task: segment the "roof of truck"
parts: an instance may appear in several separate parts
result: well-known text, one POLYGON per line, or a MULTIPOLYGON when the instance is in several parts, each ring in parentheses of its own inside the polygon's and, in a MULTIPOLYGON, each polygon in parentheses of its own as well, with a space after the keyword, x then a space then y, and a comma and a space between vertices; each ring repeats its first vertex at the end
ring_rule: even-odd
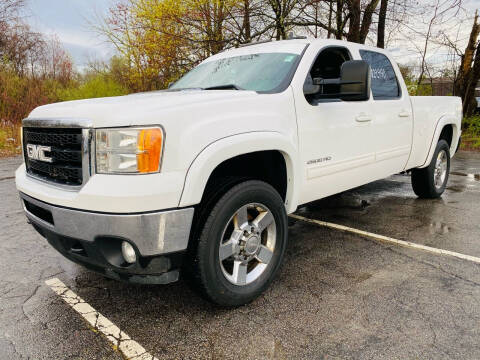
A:
POLYGON ((301 37, 297 38, 282 40, 278 40, 254 42, 242 45, 242 47, 247 47, 247 48, 259 46, 263 46, 270 45, 274 47, 276 46, 291 45, 295 44, 296 45, 319 44, 355 47, 375 49, 384 50, 372 46, 351 42, 344 40, 330 39, 307 37, 301 37))
POLYGON ((326 46, 345 46, 365 49, 369 49, 377 51, 384 52, 383 49, 355 43, 349 42, 343 40, 310 38, 294 38, 294 39, 275 41, 265 41, 256 43, 246 44, 240 47, 228 49, 205 60, 207 62, 223 58, 235 56, 248 55, 254 53, 269 53, 274 52, 291 53, 301 55, 307 45, 314 44, 322 44, 326 46))

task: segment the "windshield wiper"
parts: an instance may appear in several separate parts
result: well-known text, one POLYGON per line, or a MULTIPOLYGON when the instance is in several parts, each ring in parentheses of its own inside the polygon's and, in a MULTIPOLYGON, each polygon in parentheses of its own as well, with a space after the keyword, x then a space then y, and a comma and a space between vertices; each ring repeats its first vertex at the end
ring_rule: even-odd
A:
POLYGON ((204 90, 226 90, 230 89, 239 90, 244 90, 244 89, 234 84, 226 84, 222 85, 218 85, 204 88, 204 90))
POLYGON ((199 87, 193 87, 189 88, 169 88, 164 91, 171 92, 188 91, 191 90, 204 90, 203 88, 199 87))
POLYGON ((166 91, 175 92, 173 91, 203 90, 227 90, 231 89, 236 90, 246 90, 242 88, 241 87, 234 84, 225 84, 223 85, 217 85, 204 88, 200 87, 182 88, 172 88, 166 89, 166 91))

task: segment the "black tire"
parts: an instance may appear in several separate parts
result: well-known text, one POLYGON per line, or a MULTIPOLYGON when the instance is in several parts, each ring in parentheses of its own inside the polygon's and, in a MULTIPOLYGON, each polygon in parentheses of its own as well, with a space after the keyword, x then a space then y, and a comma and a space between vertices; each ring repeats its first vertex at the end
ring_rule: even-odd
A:
POLYGON ((413 169, 411 178, 412 182, 412 186, 415 193, 419 198, 433 199, 441 197, 447 185, 450 171, 450 148, 448 144, 445 140, 440 140, 437 144, 432 160, 428 167, 420 169, 413 169), (436 164, 440 152, 446 152, 446 166, 447 166, 445 178, 441 186, 436 186, 435 182, 436 164))
POLYGON ((287 226, 288 222, 283 200, 275 189, 263 181, 249 180, 234 186, 223 195, 210 210, 202 227, 200 222, 196 226, 201 228, 199 237, 191 240, 197 242, 192 248, 190 269, 189 274, 194 283, 196 289, 207 299, 220 306, 231 307, 243 305, 252 301, 265 291, 273 280, 282 262, 287 242, 288 231, 287 226), (273 254, 265 269, 257 279, 252 282, 239 286, 230 282, 224 274, 220 260, 219 249, 225 229, 238 209, 253 203, 263 204, 268 208, 273 216, 276 232, 273 254))

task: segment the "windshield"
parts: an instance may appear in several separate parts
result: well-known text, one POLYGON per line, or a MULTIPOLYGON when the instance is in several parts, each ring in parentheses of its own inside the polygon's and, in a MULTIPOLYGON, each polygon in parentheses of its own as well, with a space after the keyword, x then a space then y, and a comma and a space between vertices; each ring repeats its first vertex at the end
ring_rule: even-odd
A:
POLYGON ((289 74, 300 55, 289 53, 259 53, 253 54, 224 58, 203 63, 196 67, 175 83, 170 89, 178 89, 198 88, 207 89, 211 88, 222 89, 235 89, 250 90, 262 92, 267 92, 272 91, 282 84, 289 74))

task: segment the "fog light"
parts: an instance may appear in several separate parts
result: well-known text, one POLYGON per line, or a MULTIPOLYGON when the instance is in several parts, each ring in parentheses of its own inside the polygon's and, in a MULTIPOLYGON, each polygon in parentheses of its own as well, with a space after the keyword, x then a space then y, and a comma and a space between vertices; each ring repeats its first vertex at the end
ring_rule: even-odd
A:
POLYGON ((122 255, 126 262, 131 264, 136 262, 136 254, 134 249, 131 244, 125 241, 123 241, 122 244, 122 255))

